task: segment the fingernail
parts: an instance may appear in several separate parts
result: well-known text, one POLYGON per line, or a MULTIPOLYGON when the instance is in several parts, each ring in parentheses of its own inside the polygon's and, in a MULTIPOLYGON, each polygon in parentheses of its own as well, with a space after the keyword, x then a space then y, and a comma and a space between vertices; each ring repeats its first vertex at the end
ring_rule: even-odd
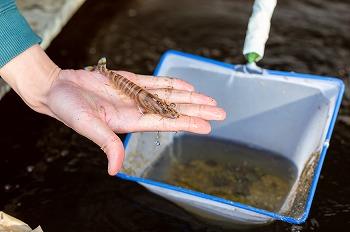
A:
POLYGON ((111 163, 112 162, 108 161, 108 173, 110 173, 111 169, 110 171, 111 167, 111 163))
POLYGON ((111 175, 111 170, 112 166, 111 168, 112 164, 112 160, 111 162, 109 155, 106 154, 108 162, 108 165, 107 170, 110 175, 111 175))
POLYGON ((227 115, 226 111, 222 110, 221 111, 221 120, 224 120, 225 119, 227 115))

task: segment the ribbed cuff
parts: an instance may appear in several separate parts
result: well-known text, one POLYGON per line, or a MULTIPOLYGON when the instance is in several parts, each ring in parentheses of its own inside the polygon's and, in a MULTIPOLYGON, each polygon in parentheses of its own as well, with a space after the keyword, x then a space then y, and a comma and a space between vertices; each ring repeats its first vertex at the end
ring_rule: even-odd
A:
POLYGON ((41 38, 33 32, 31 28, 27 22, 18 10, 15 4, 13 4, 4 11, 0 13, 0 68, 10 61, 12 59, 30 47, 41 42, 41 38))

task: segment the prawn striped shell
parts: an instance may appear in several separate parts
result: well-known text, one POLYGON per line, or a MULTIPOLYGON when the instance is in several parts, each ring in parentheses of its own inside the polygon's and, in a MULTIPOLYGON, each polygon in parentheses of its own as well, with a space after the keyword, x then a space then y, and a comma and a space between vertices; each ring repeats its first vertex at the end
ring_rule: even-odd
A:
POLYGON ((106 58, 101 58, 98 62, 97 66, 95 68, 96 70, 110 79, 113 85, 113 87, 119 90, 126 95, 135 101, 142 113, 148 113, 157 114, 161 116, 166 118, 170 118, 174 119, 179 117, 181 115, 175 110, 176 104, 174 103, 167 104, 166 101, 161 99, 157 96, 150 93, 146 90, 131 81, 123 76, 111 70, 108 70, 106 66, 106 58))

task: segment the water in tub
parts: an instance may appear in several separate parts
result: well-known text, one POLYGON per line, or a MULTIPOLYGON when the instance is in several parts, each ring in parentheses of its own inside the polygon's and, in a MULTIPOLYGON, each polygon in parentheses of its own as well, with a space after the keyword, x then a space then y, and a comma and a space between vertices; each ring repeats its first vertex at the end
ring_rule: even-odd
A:
POLYGON ((257 149, 253 147, 224 140, 202 136, 184 135, 176 138, 173 143, 166 148, 160 157, 142 176, 157 181, 201 192, 223 198, 229 200, 246 204, 269 211, 278 212, 286 198, 297 176, 297 170, 294 164, 290 161, 277 154, 264 150, 257 149))

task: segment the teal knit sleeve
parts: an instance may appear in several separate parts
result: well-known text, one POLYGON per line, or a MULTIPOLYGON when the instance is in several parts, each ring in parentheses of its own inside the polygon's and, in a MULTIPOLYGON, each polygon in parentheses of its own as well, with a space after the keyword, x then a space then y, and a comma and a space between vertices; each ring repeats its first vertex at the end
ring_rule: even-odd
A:
POLYGON ((14 0, 0 0, 0 68, 12 59, 33 45, 41 42, 41 38, 34 33, 27 22, 18 10, 14 0))

